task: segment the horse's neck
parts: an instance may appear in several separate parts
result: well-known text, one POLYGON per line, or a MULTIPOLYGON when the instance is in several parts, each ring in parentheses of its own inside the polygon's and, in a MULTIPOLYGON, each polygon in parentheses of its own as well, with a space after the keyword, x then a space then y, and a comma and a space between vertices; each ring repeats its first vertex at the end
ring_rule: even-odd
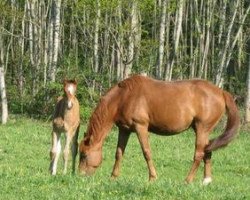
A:
POLYGON ((104 141, 106 137, 110 131, 114 123, 114 118, 115 114, 111 107, 111 111, 106 105, 104 106, 100 106, 96 109, 91 118, 88 129, 88 134, 91 139, 91 142, 93 146, 96 146, 101 148, 104 141))

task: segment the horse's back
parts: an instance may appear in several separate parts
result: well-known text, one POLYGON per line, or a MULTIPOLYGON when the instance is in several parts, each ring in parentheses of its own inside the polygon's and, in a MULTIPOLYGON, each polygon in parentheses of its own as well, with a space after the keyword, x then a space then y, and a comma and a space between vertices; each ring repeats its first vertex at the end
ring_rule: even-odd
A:
POLYGON ((194 119, 206 121, 206 120, 211 121, 216 120, 220 118, 225 109, 225 104, 223 96, 223 91, 209 82, 202 80, 191 80, 167 82, 140 76, 136 76, 124 81, 119 85, 122 92, 120 92, 120 119, 126 127, 130 127, 137 123, 148 124, 149 128, 152 132, 156 132, 160 133, 167 132, 171 133, 180 132, 190 127, 194 119))

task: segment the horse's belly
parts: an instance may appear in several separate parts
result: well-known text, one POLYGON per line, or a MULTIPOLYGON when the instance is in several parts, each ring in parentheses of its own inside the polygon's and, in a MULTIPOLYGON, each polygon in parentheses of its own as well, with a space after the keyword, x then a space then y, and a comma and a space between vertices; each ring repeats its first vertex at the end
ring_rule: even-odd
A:
POLYGON ((154 127, 149 127, 149 132, 151 132, 158 135, 164 135, 169 136, 177 134, 189 128, 190 127, 188 127, 184 129, 173 129, 165 128, 165 129, 154 127))
POLYGON ((184 120, 175 120, 162 122, 154 123, 149 124, 149 131, 155 133, 155 134, 164 135, 173 135, 181 132, 189 128, 192 124, 193 118, 191 117, 184 120))

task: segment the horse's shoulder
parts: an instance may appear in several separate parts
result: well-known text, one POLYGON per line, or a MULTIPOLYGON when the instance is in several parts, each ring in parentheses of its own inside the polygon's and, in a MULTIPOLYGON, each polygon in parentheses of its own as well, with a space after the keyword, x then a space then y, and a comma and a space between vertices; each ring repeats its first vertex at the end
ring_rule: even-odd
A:
POLYGON ((189 81, 195 86, 200 87, 204 88, 202 87, 207 88, 205 87, 210 88, 212 87, 214 88, 218 87, 214 85, 214 84, 207 80, 201 79, 193 79, 189 81))
POLYGON ((150 78, 140 75, 134 75, 118 83, 118 87, 123 88, 127 88, 131 90, 132 89, 135 87, 141 86, 145 81, 146 80, 150 78))

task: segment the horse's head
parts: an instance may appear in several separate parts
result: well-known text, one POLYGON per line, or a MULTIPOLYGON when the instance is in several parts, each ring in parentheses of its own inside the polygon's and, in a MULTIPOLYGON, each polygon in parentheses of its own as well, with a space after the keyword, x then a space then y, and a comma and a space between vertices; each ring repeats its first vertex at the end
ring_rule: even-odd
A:
POLYGON ((68 107, 69 109, 73 106, 72 99, 75 98, 76 88, 77 90, 77 84, 76 80, 64 80, 64 90, 65 94, 68 99, 68 107))
POLYGON ((90 143, 90 139, 88 138, 84 138, 80 144, 79 151, 80 156, 79 165, 79 170, 80 174, 87 175, 92 175, 102 162, 102 152, 100 148, 96 148, 95 146, 91 146, 90 143))

